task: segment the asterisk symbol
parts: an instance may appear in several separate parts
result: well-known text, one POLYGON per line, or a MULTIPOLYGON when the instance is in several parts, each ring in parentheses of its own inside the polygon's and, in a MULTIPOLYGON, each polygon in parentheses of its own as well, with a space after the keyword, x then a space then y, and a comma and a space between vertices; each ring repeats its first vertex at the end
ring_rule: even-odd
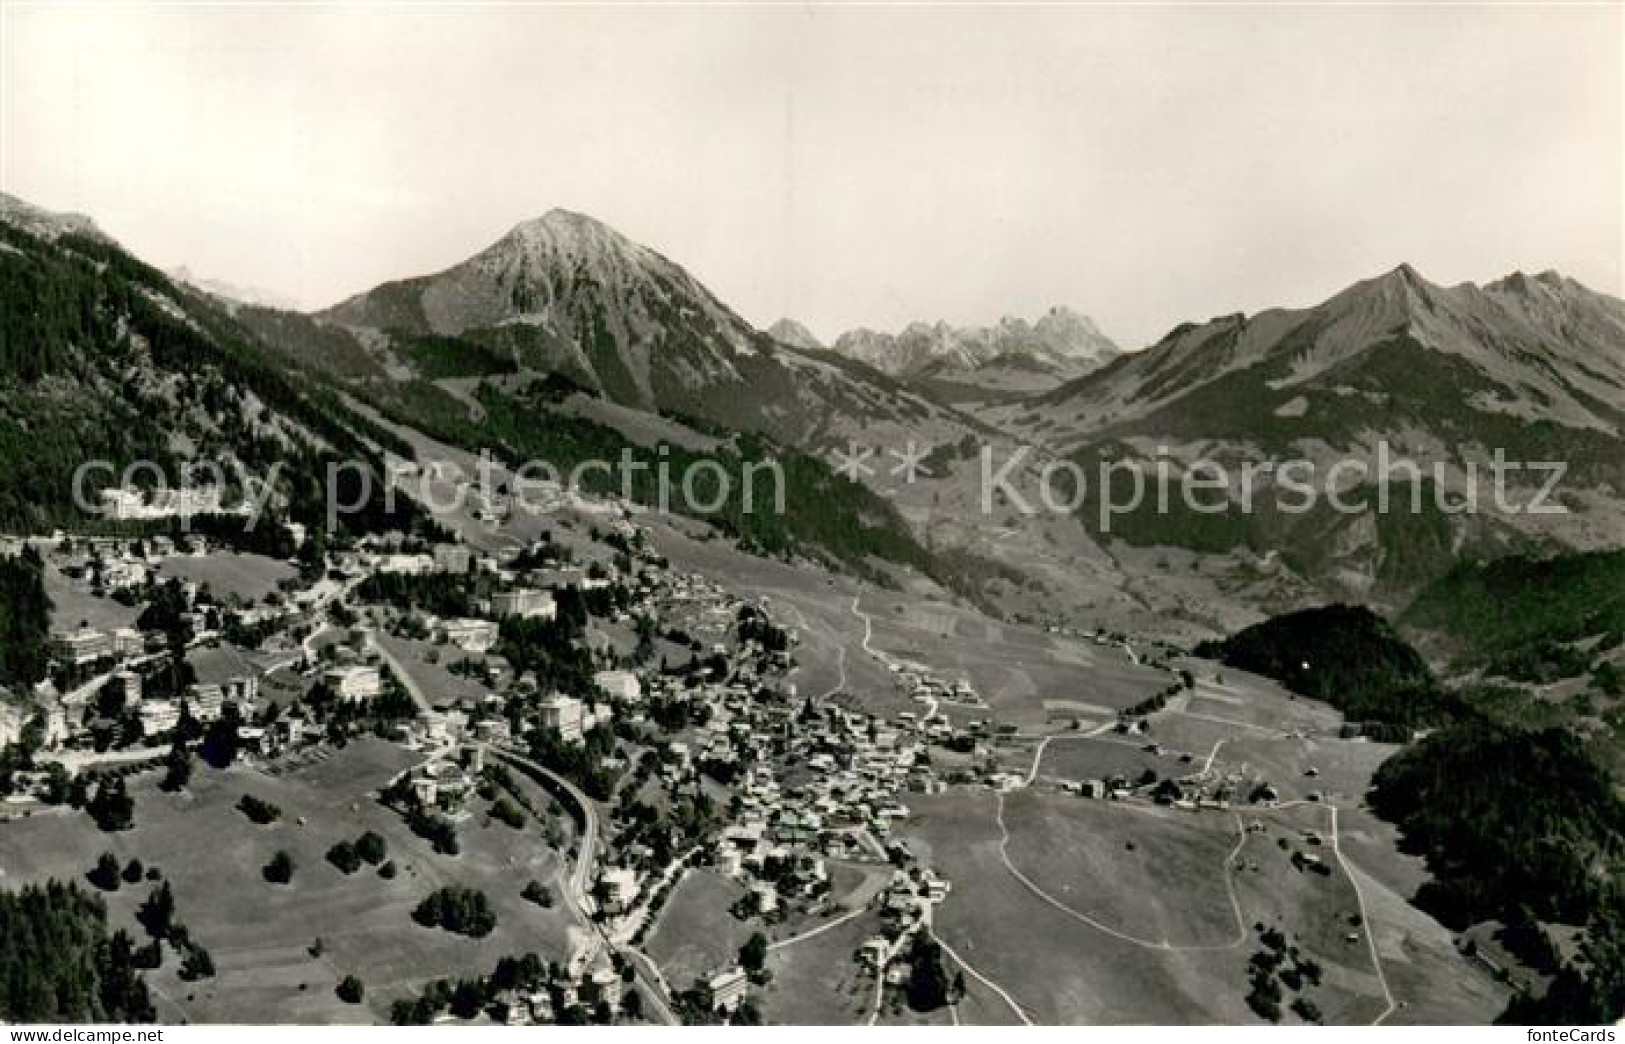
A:
POLYGON ((930 472, 924 468, 923 463, 929 452, 919 446, 911 439, 903 450, 891 449, 887 451, 899 462, 891 468, 890 474, 894 477, 901 477, 905 483, 912 484, 919 477, 931 477, 930 472))
POLYGON ((849 443, 845 451, 838 447, 832 450, 830 454, 836 473, 854 482, 859 482, 863 477, 874 475, 874 467, 867 461, 875 454, 873 448, 849 443))

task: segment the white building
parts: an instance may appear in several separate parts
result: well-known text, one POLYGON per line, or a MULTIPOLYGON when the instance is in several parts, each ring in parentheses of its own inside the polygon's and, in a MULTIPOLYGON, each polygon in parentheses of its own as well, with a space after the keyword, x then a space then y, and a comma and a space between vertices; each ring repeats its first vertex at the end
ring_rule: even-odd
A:
POLYGON ((435 566, 442 571, 456 573, 468 573, 472 558, 470 548, 453 544, 441 544, 435 546, 432 553, 435 566))
POLYGON ((201 722, 207 723, 218 721, 224 714, 225 694, 221 686, 216 684, 193 684, 187 690, 187 706, 194 718, 201 722))
POLYGON ((341 699, 351 702, 358 702, 378 697, 382 691, 382 680, 378 667, 365 665, 332 668, 324 673, 324 681, 341 699))
POLYGON ((142 702, 139 713, 144 733, 148 736, 170 731, 178 725, 180 720, 180 708, 174 703, 167 700, 148 699, 142 702))
POLYGON ((492 596, 492 611, 499 616, 514 616, 525 618, 553 619, 556 614, 556 604, 551 593, 533 588, 522 588, 498 593, 492 596))
POLYGON ((579 741, 583 734, 583 720, 584 714, 582 701, 556 692, 544 698, 538 708, 540 720, 543 727, 558 731, 562 738, 571 742, 579 741))
POLYGON ((484 653, 495 646, 498 636, 498 625, 492 621, 470 618, 443 620, 438 627, 438 635, 441 639, 466 651, 484 653))
POLYGON ((115 628, 112 633, 111 638, 114 656, 125 657, 140 655, 145 649, 145 642, 141 633, 133 628, 127 627, 115 628))
POLYGON ((8 703, 0 702, 0 749, 18 741, 28 718, 26 711, 22 708, 8 703))
POLYGON ((104 517, 119 520, 128 520, 141 517, 145 507, 145 498, 139 491, 122 489, 104 489, 100 494, 104 517))
POLYGON ((742 968, 734 968, 719 974, 711 979, 707 985, 712 1010, 722 1009, 731 1012, 735 1010, 744 999, 748 988, 748 977, 742 968))
POLYGON ((606 909, 613 912, 628 910, 641 892, 636 872, 628 868, 612 868, 604 872, 601 881, 606 909))
POLYGON ((431 556, 424 554, 389 554, 380 556, 376 564, 377 570, 381 573, 389 573, 407 575, 421 575, 433 571, 436 562, 431 556))
POLYGON ((593 679, 596 685, 612 699, 632 703, 638 702, 642 695, 641 683, 634 672, 623 670, 609 670, 596 672, 593 679))

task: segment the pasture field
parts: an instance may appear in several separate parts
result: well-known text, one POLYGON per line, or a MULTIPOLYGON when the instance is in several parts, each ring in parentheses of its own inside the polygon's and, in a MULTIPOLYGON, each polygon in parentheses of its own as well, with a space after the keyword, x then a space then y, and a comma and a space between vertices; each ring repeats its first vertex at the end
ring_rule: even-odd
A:
POLYGON ((848 1025, 866 1022, 873 999, 873 975, 860 968, 855 956, 863 941, 881 931, 882 921, 877 913, 869 912, 819 934, 770 953, 767 966, 773 977, 763 993, 761 1004, 765 1022, 783 1025, 848 1025))
POLYGON ((1215 771, 1270 780, 1283 801, 1306 800, 1311 795, 1343 807, 1354 807, 1363 801, 1374 771, 1399 748, 1393 745, 1351 740, 1284 737, 1274 738, 1248 734, 1227 740, 1214 759, 1215 771))
POLYGON ((1195 689, 1186 695, 1185 711, 1191 715, 1286 731, 1336 731, 1342 724, 1342 715, 1329 705, 1295 695, 1269 679, 1208 661, 1188 658, 1175 661, 1173 667, 1189 670, 1196 682, 1195 689))
POLYGON ((1236 818, 1218 813, 1198 815, 1152 806, 1041 795, 1028 790, 1004 796, 1002 822, 1010 837, 1005 850, 1012 864, 1045 893, 1113 930, 1149 942, 1190 948, 1227 946, 1243 931, 1227 884, 1228 862, 1242 835, 1236 818))
POLYGON ((1165 671, 1139 666, 1121 649, 1048 633, 1033 627, 992 621, 972 610, 887 592, 865 593, 860 606, 874 621, 873 645, 900 659, 926 663, 943 676, 969 681, 1000 720, 1030 728, 1047 724, 1050 704, 1064 712, 1103 717, 1144 699, 1169 684, 1165 671))
POLYGON ((375 632, 378 643, 396 659, 433 705, 439 707, 476 703, 491 691, 477 681, 449 671, 448 665, 468 656, 454 645, 439 646, 426 642, 401 638, 380 630, 375 632), (441 662, 431 662, 431 656, 441 662))
MULTIPOLYGON (((935 911, 935 931, 950 947, 1011 996, 1037 1024, 1185 1023, 1248 1020, 1238 983, 1240 968, 1209 953, 1172 952, 1123 941, 1075 920, 1031 892, 1010 870, 1001 856, 996 795, 960 793, 910 801, 917 815, 901 830, 920 853, 928 853, 933 865, 953 882, 953 891, 935 911)), ((1127 882, 1101 881, 1102 891, 1134 887, 1127 882)), ((1153 897, 1176 905, 1188 902, 1187 895, 1153 897)))
POLYGON ((688 989, 698 978, 709 979, 712 975, 736 964, 739 948, 762 926, 753 921, 740 921, 730 913, 730 907, 746 893, 742 887, 728 878, 708 870, 689 870, 673 890, 659 914, 659 921, 648 935, 644 948, 674 990, 688 989))
MULTIPOLYGON (((180 981, 173 952, 148 978, 163 1021, 276 1023, 386 1021, 389 1005, 434 978, 487 973, 501 956, 535 951, 547 959, 565 959, 569 916, 560 909, 544 910, 518 896, 529 878, 552 880, 560 860, 534 826, 519 832, 477 813, 458 826, 462 852, 456 857, 437 855, 369 794, 418 758, 409 751, 369 739, 275 775, 240 764, 220 773, 199 765, 189 791, 172 795, 157 790, 153 773, 131 783, 137 823, 132 831, 103 835, 83 813, 51 814, 0 824, 0 862, 8 888, 52 877, 81 880, 103 850, 159 868, 174 890, 178 919, 213 956, 218 976, 191 983, 180 981), (498 917, 496 930, 479 940, 419 926, 409 916, 419 901, 438 887, 456 884, 485 891, 498 917), (400 875, 387 881, 369 866, 347 877, 324 859, 329 846, 370 829, 383 836, 400 875), (256 826, 233 807, 245 792, 280 806, 283 816, 271 826, 256 826), (291 885, 272 885, 262 878, 261 869, 279 849, 290 853, 297 864, 291 885), (332 993, 340 977, 354 973, 367 986, 364 1005, 344 1005, 332 993), (324 944, 320 957, 310 951, 318 937, 324 944)), ((107 896, 112 920, 141 934, 132 914, 154 886, 143 882, 107 896)))
POLYGON ((949 603, 930 590, 901 592, 881 590, 779 562, 742 555, 719 541, 694 541, 676 527, 654 524, 650 533, 655 546, 678 566, 727 577, 729 586, 745 596, 767 595, 777 616, 802 636, 796 654, 801 666, 795 678, 801 694, 816 696, 841 688, 866 710, 888 716, 918 707, 897 692, 887 661, 923 663, 945 679, 969 681, 988 704, 988 709, 943 707, 957 717, 989 717, 1028 727, 1044 726, 1050 717, 1045 702, 1085 706, 1110 715, 1151 695, 1169 683, 1166 672, 1138 666, 1120 649, 1050 634, 1036 627, 995 621, 978 612, 949 603), (865 634, 877 656, 863 650, 865 634))
POLYGON ((52 603, 51 624, 52 629, 67 630, 77 629, 82 622, 92 628, 104 630, 132 626, 141 611, 139 607, 128 607, 112 599, 91 594, 88 583, 72 580, 55 567, 47 567, 43 573, 46 592, 52 603))
POLYGON ((211 551, 206 557, 174 556, 165 559, 158 567, 157 573, 162 579, 176 578, 208 586, 216 597, 227 601, 233 596, 247 603, 257 603, 276 590, 279 582, 297 576, 297 569, 285 562, 259 555, 222 551, 211 551))
MULTIPOLYGON (((1039 1023, 1254 1023, 1259 1020, 1246 1005, 1248 958, 1263 948, 1255 925, 1274 928, 1322 969, 1322 982, 1302 990, 1330 1023, 1368 1023, 1382 1016, 1397 1022, 1486 1022, 1504 1005, 1504 991, 1453 949, 1449 933, 1356 863, 1347 871, 1330 844, 1331 808, 1314 803, 1264 810, 1186 812, 1138 803, 1114 803, 1019 791, 1003 795, 1004 845, 997 794, 968 792, 911 799, 914 815, 899 832, 954 883, 953 892, 937 910, 936 931, 961 957, 1011 995, 1039 1023), (1391 1011, 1360 920, 1362 896, 1394 1003, 1391 1011), (1293 860, 1295 855, 1323 860, 1327 873, 1293 860)), ((1370 832, 1358 852, 1363 861, 1384 859, 1388 839, 1370 832)))
POLYGON ((1135 780, 1148 770, 1155 773, 1158 778, 1178 778, 1192 773, 1201 767, 1199 762, 1185 762, 1171 753, 1153 753, 1144 749, 1145 742, 1108 733, 1097 737, 1080 734, 1061 734, 1052 738, 1045 747, 1038 768, 1038 776, 1069 780, 1105 780, 1115 776, 1135 780))

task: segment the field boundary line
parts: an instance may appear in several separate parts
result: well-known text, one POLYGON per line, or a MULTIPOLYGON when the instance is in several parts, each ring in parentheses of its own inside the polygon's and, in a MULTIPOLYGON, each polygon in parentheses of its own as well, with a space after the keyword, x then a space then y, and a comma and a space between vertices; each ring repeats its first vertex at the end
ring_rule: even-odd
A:
POLYGON ((837 918, 800 934, 773 943, 768 946, 768 952, 776 952, 780 950, 822 934, 858 917, 867 912, 868 907, 864 906, 844 914, 837 918))
POLYGON ((1237 844, 1225 861, 1223 868, 1226 890, 1232 913, 1237 920, 1238 934, 1235 940, 1222 944, 1176 944, 1166 941, 1152 941, 1122 932, 1079 911, 1051 896, 1025 875, 1015 866, 1008 853, 1009 831, 1004 819, 1004 794, 999 793, 996 814, 1001 834, 999 849, 1001 859, 1011 874, 1039 899, 1082 923, 1118 940, 1149 949, 1170 952, 1216 952, 1234 949, 1243 944, 1247 937, 1246 926, 1234 888, 1230 866, 1245 844, 1246 836, 1244 826, 1237 844))
MULTIPOLYGON (((1007 991, 979 971, 959 954, 933 930, 928 933, 955 962, 980 983, 995 993, 1016 1015, 1026 1027, 1035 1025, 1022 1008, 1007 991)), ((955 1025, 959 1024, 956 1009, 955 1014, 955 1025)))
POLYGON ((1328 805, 1330 813, 1331 839, 1332 850, 1344 872, 1348 877, 1355 894, 1364 932, 1375 971, 1387 1005, 1386 1009, 1373 1020, 1372 1025, 1379 1025, 1397 1010, 1398 1006, 1390 988, 1376 944, 1375 935, 1375 925, 1368 911, 1360 884, 1355 875, 1353 865, 1345 858, 1340 845, 1338 823, 1338 806, 1328 805))

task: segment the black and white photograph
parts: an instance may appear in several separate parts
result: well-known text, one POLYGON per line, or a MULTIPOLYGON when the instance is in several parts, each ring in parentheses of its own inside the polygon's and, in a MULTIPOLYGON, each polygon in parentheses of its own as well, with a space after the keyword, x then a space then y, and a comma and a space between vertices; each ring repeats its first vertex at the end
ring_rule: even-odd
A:
POLYGON ((1527 1042, 1614 1042, 1625 1006, 1625 2, 1589 2, 305 2, 301 0, 0 0, 0 1029, 7 1041, 106 1042, 394 1038, 414 1026, 454 1040, 562 1026, 616 1038, 666 1027, 860 1027, 875 1036, 1100 1032, 1108 1044, 1276 1027, 1300 1040, 1322 1027, 1467 1027, 1527 1042))

